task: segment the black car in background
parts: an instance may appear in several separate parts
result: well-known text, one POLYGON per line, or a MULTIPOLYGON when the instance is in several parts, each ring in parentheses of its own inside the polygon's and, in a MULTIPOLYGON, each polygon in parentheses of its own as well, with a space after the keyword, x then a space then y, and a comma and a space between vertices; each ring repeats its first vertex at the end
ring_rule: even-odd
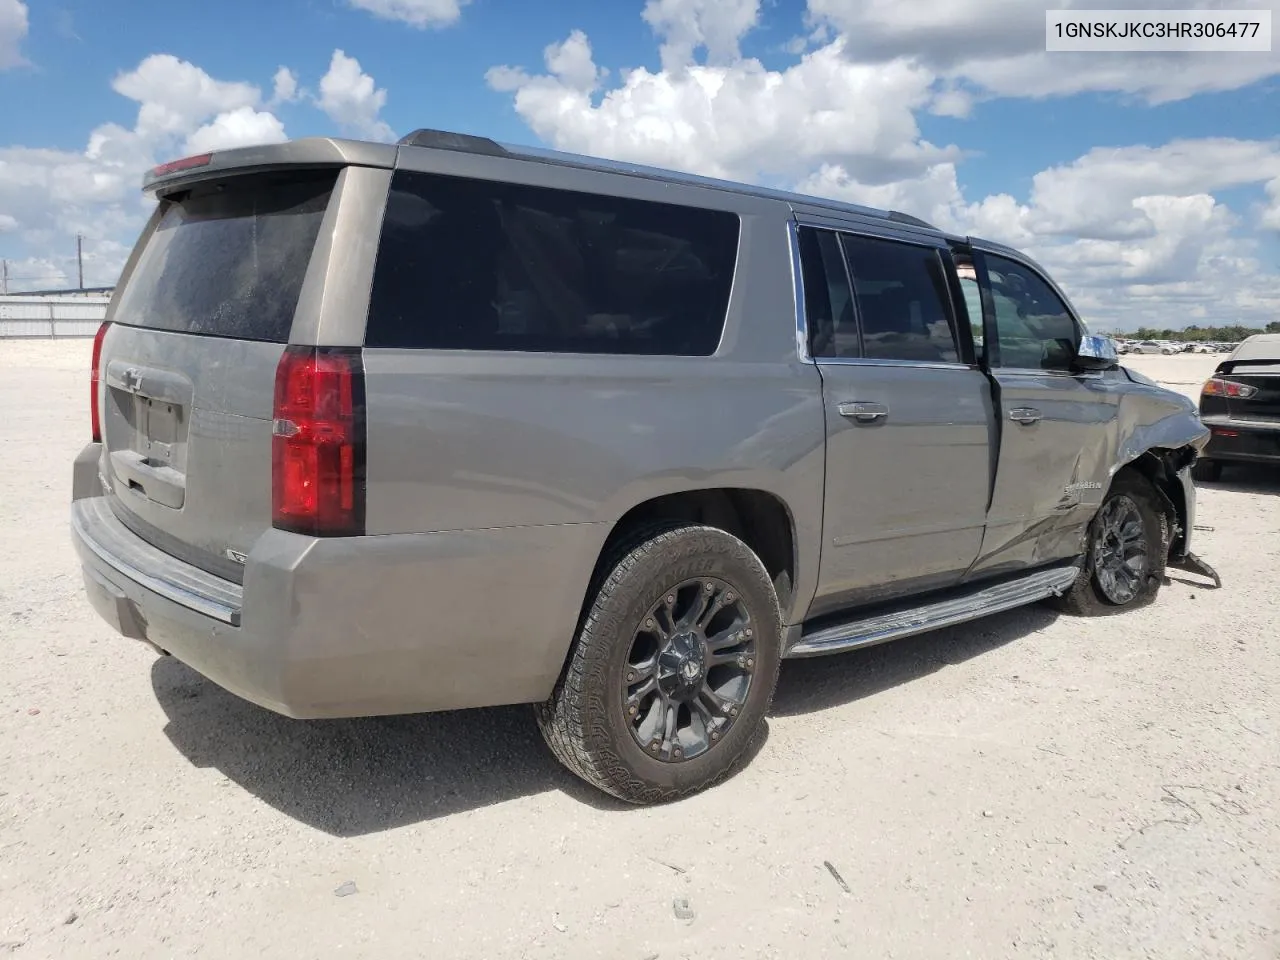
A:
POLYGON ((1246 338, 1218 367, 1202 389, 1200 404, 1200 418, 1211 431, 1211 440, 1194 467, 1194 479, 1213 482, 1219 479, 1224 464, 1230 462, 1258 462, 1280 464, 1280 334, 1261 334, 1246 338))

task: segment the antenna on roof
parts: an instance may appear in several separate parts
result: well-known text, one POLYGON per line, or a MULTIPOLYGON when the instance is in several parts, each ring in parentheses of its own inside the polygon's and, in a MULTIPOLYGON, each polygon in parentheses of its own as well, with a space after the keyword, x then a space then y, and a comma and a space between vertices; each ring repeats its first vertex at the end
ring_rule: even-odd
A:
POLYGON ((488 155, 493 156, 508 156, 508 151, 495 141, 488 138, 424 128, 411 132, 398 141, 399 145, 417 146, 427 148, 488 155))

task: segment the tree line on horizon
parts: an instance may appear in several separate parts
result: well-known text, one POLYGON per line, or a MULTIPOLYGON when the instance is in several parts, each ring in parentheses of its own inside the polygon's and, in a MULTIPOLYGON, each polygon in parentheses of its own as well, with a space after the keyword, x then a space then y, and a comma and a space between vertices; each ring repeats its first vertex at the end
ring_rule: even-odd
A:
POLYGON ((1141 340, 1175 340, 1183 342, 1239 342, 1250 336, 1265 333, 1280 333, 1280 321, 1267 323, 1266 328, 1256 328, 1239 325, 1201 327, 1193 325, 1182 329, 1160 329, 1142 326, 1135 331, 1112 331, 1107 336, 1141 340))

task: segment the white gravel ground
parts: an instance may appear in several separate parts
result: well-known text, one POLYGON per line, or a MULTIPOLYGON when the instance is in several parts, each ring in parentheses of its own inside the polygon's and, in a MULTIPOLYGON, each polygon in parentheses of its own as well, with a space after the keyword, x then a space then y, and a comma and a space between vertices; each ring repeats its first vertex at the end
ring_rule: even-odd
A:
MULTIPOLYGON (((720 788, 670 808, 629 809, 604 800, 559 770, 541 745, 526 707, 384 720, 302 723, 281 718, 233 698, 180 664, 113 635, 85 604, 66 526, 71 460, 87 438, 87 342, 0 342, 0 953, 20 958, 185 957, 678 958, 931 957, 1280 958, 1280 473, 1242 468, 1202 491, 1197 551, 1221 570, 1226 586, 1216 593, 1177 577, 1151 609, 1101 622, 1059 618, 1039 606, 860 653, 786 665, 764 745, 747 768, 720 788)), ((1194 396, 1216 357, 1138 357, 1132 364, 1194 396)))

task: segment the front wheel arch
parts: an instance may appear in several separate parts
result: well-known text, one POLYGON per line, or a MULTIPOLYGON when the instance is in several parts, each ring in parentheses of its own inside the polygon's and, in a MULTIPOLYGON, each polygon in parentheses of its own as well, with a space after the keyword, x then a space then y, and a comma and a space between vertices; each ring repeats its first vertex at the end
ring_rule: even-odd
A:
POLYGON ((1168 547, 1165 559, 1177 558, 1185 554, 1190 532, 1191 505, 1187 501, 1186 491, 1179 477, 1180 471, 1191 467, 1198 455, 1193 447, 1184 446, 1176 448, 1153 448, 1145 451, 1116 471, 1112 479, 1112 488, 1127 472, 1143 478, 1154 490, 1168 525, 1168 547))
POLYGON ((1138 470, 1126 468, 1117 472, 1099 507, 1086 528, 1079 573, 1074 583, 1061 595, 1050 600, 1050 605, 1063 612, 1079 616, 1104 616, 1136 609, 1152 602, 1164 580, 1168 557, 1171 526, 1169 513, 1154 483, 1138 470), (1109 596, 1096 563, 1100 555, 1097 546, 1102 537, 1109 506, 1121 497, 1137 508, 1140 516, 1145 562, 1139 575, 1141 582, 1132 596, 1121 601, 1109 596))

